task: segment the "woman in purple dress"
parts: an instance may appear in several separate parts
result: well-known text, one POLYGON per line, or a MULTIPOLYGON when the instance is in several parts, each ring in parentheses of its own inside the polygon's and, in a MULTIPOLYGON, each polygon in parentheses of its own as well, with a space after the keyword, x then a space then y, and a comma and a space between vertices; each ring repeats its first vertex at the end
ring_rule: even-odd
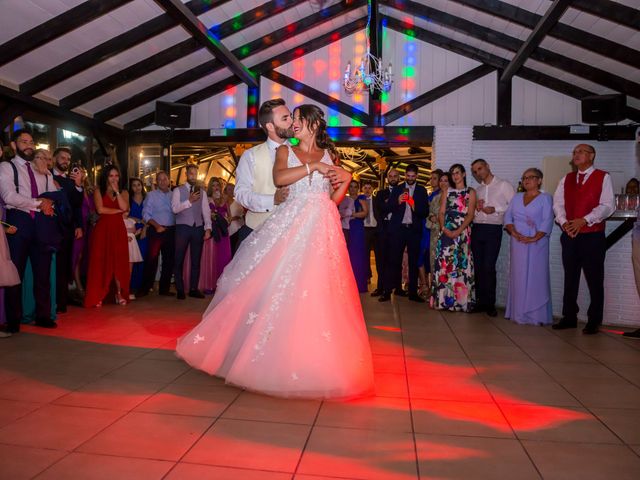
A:
POLYGON ((516 194, 509 205, 504 217, 505 230, 511 235, 510 246, 510 262, 509 285, 505 316, 518 324, 544 325, 552 324, 552 308, 549 269, 549 238, 553 226, 554 216, 552 207, 553 199, 551 195, 540 191, 543 174, 538 168, 530 168, 523 173, 522 180, 524 191, 516 194))
POLYGON ((359 183, 354 180, 350 182, 349 191, 349 196, 354 200, 354 209, 349 222, 349 235, 347 245, 351 264, 358 288, 359 293, 367 292, 368 276, 368 266, 370 261, 366 247, 365 237, 364 220, 368 215, 368 203, 365 195, 358 195, 359 189, 359 183))

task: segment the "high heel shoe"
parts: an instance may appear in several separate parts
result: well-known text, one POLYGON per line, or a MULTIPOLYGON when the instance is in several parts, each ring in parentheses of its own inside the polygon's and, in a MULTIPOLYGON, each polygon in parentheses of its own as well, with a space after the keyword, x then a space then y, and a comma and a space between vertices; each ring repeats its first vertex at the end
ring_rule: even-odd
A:
POLYGON ((120 293, 117 293, 115 297, 116 303, 122 306, 124 306, 128 303, 127 302, 124 298, 123 299, 120 293))

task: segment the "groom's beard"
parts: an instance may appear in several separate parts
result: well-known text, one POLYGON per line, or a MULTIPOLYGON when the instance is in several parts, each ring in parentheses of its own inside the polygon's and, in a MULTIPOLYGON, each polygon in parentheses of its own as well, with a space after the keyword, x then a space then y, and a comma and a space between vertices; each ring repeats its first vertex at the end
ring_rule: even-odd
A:
POLYGON ((276 126, 275 127, 275 132, 277 136, 283 140, 286 140, 293 137, 294 135, 293 128, 292 126, 288 128, 283 128, 276 126))
POLYGON ((28 148, 24 150, 20 150, 22 149, 16 147, 17 153, 21 158, 27 161, 31 161, 33 160, 35 156, 35 152, 33 148, 28 148))

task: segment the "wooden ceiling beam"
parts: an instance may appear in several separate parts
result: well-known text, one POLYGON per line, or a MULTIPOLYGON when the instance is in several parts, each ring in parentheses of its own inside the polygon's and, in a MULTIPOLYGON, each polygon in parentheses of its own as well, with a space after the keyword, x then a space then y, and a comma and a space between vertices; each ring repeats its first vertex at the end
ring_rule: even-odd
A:
POLYGON ((219 38, 214 34, 179 0, 153 0, 160 6, 178 23, 183 27, 205 48, 224 64, 248 86, 254 88, 258 88, 259 84, 255 77, 241 62, 236 56, 223 45, 219 38))
POLYGON ((5 97, 11 102, 19 103, 29 107, 36 111, 42 112, 49 116, 67 121, 84 127, 89 130, 97 131, 101 131, 120 138, 124 138, 124 131, 118 128, 103 123, 80 114, 63 110, 56 106, 48 102, 25 95, 15 90, 0 85, 0 98, 5 97))
MULTIPOLYGON (((32 95, 63 81, 110 58, 176 26, 174 20, 167 14, 162 14, 132 29, 82 53, 20 84, 20 91, 28 95, 32 95)), ((199 15, 230 1, 230 0, 193 0, 184 5, 193 10, 194 14, 199 15)))
MULTIPOLYGON (((636 68, 640 63, 640 52, 634 49, 583 30, 559 22, 549 31, 548 35, 563 41, 580 47, 587 50, 636 68)), ((495 16, 533 30, 541 17, 534 13, 499 0, 451 0, 489 15, 495 16)), ((594 4, 601 2, 592 2, 592 0, 584 0, 594 4)))
POLYGON ((370 125, 370 118, 368 114, 346 103, 332 97, 327 94, 283 74, 274 70, 271 70, 264 73, 262 76, 303 95, 342 114, 360 122, 366 125, 370 125))
MULTIPOLYGON (((405 33, 410 29, 411 35, 420 40, 489 65, 497 69, 504 69, 509 62, 505 59, 464 43, 401 21, 387 16, 387 26, 392 29, 401 33, 405 33)), ((581 99, 596 93, 579 87, 574 84, 560 80, 527 67, 523 67, 516 75, 520 77, 576 99, 581 99)), ((635 121, 640 121, 640 110, 627 106, 625 111, 628 118, 635 121)))
POLYGON ((618 2, 607 0, 575 0, 572 7, 607 20, 636 30, 640 30, 640 9, 629 7, 618 2))
MULTIPOLYGON (((515 52, 520 50, 524 42, 518 39, 469 21, 411 1, 386 1, 391 6, 409 8, 412 12, 437 24, 466 34, 504 49, 515 52)), ((579 77, 581 77, 603 86, 634 97, 640 98, 640 84, 615 75, 611 73, 543 48, 537 48, 531 53, 530 58, 579 77)))
MULTIPOLYGON (((64 108, 70 109, 85 103, 123 85, 182 58, 203 48, 195 39, 190 38, 111 75, 60 100, 60 105, 64 108)), ((267 18, 265 12, 272 16, 298 5, 305 0, 300 0, 284 3, 279 0, 271 0, 249 11, 243 13, 212 28, 218 37, 222 39, 252 26, 267 18), (238 28, 239 24, 243 28, 238 28)))
MULTIPOLYGON (((235 50, 239 56, 248 56, 281 42, 321 23, 332 20, 366 4, 366 0, 358 0, 354 1, 344 0, 339 3, 311 15, 300 21, 290 25, 235 50)), ((366 18, 364 17, 342 26, 306 43, 251 67, 252 71, 259 75, 326 45, 363 28, 366 24, 366 18)), ((120 103, 117 113, 119 115, 161 96, 175 90, 177 83, 173 84, 171 79, 120 103), (147 95, 144 99, 138 95, 147 95)), ((177 101, 183 103, 194 104, 220 93, 231 86, 238 84, 237 77, 233 76, 222 81, 204 88, 177 101)), ((141 128, 153 122, 153 114, 147 114, 124 125, 126 130, 141 128)), ((180 75, 180 79, 174 77, 182 86, 201 78, 189 73, 191 70, 180 75)), ((95 115, 101 118, 112 115, 113 111, 102 115, 104 111, 95 115)), ((114 115, 107 118, 113 118, 118 115, 114 115)))
POLYGON ((538 48, 541 42, 552 28, 557 24, 559 20, 571 4, 573 0, 554 0, 547 10, 544 16, 541 18, 532 31, 526 41, 523 42, 518 51, 500 77, 500 82, 505 82, 511 79, 513 76, 526 61, 534 50, 538 48))
MULTIPOLYGON (((88 0, 72 8, 0 45, 0 66, 4 65, 90 22, 111 11, 131 2, 131 0, 88 0)), ((2 8, 11 8, 8 4, 2 8)))
POLYGON ((438 86, 391 110, 383 115, 383 124, 386 125, 434 101, 487 75, 496 69, 488 64, 483 64, 448 81, 443 84, 438 86))

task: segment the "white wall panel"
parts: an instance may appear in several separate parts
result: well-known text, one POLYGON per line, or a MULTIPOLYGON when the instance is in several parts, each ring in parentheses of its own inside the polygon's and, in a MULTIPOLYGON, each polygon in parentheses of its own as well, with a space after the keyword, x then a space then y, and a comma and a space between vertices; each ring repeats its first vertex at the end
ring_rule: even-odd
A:
POLYGON ((246 128, 247 110, 247 85, 241 84, 228 91, 222 93, 196 104, 192 106, 191 125, 191 129, 235 128, 246 128), (236 113, 232 116, 228 110, 233 109, 236 113), (229 123, 229 120, 233 120, 233 124, 229 123))
POLYGON ((580 101, 518 77, 514 77, 512 85, 512 125, 568 125, 581 123, 581 105, 580 101))

